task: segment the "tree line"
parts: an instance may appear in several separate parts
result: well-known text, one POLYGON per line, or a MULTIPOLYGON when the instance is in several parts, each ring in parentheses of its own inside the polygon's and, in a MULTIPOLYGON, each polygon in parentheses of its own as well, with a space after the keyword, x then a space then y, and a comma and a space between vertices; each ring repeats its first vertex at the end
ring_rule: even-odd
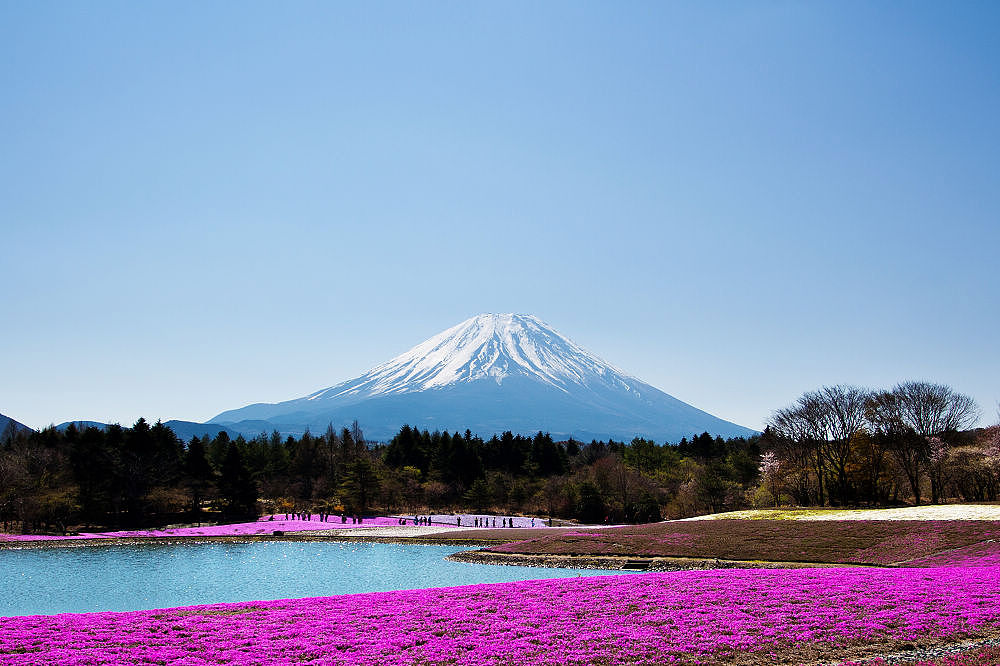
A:
POLYGON ((387 443, 367 443, 359 425, 296 437, 273 434, 231 439, 225 432, 181 442, 168 426, 139 419, 133 426, 48 428, 39 432, 8 432, 0 436, 0 522, 4 531, 64 531, 72 529, 132 528, 205 521, 251 518, 262 513, 336 513, 459 511, 520 513, 596 522, 647 522, 670 516, 737 507, 758 478, 758 437, 723 440, 704 433, 669 446, 638 438, 630 442, 555 440, 547 433, 525 436, 507 432, 484 439, 468 430, 458 433, 421 431, 406 425, 387 443))
POLYGON ((1000 494, 1000 426, 969 431, 977 413, 973 400, 941 385, 911 381, 882 392, 850 386, 825 387, 804 394, 792 405, 774 413, 761 436, 724 439, 703 433, 670 445, 638 437, 629 442, 555 440, 546 432, 528 436, 505 432, 485 439, 471 432, 423 431, 404 425, 388 443, 367 442, 359 424, 296 437, 277 433, 232 439, 225 433, 180 441, 168 426, 139 419, 133 426, 47 428, 39 432, 8 431, 0 436, 0 520, 3 530, 46 531, 134 527, 251 518, 263 513, 401 513, 455 511, 519 513, 597 523, 646 522, 742 508, 786 504, 809 506, 877 506, 951 499, 996 500, 1000 494))
POLYGON ((919 504, 928 497, 933 504, 950 498, 972 501, 997 500, 1000 490, 1000 427, 969 430, 979 417, 975 400, 942 384, 910 381, 884 391, 844 385, 830 386, 805 393, 792 405, 773 413, 762 436, 762 472, 766 479, 762 487, 775 503, 806 505, 885 505, 909 502, 919 504))

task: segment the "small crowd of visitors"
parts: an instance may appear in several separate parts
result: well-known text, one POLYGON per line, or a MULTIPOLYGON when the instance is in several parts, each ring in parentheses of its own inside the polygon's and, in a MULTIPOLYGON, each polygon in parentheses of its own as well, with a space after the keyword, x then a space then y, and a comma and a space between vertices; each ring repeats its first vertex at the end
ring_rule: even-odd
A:
MULTIPOLYGON (((489 517, 484 516, 473 518, 474 527, 493 528, 497 528, 497 516, 489 517), (492 526, 490 523, 492 519, 492 526)), ((516 527, 514 523, 514 518, 500 517, 501 522, 499 527, 504 528, 512 528, 516 527)), ((535 519, 531 518, 531 527, 535 527, 535 519)))
MULTIPOLYGON (((513 517, 499 517, 499 526, 497 516, 472 516, 472 526, 479 528, 511 528, 518 527, 513 517)), ((320 522, 328 522, 336 515, 326 512, 320 512, 315 514, 310 511, 286 512, 284 516, 285 521, 292 520, 312 521, 313 517, 317 517, 320 522)), ((415 515, 411 518, 407 517, 398 517, 398 525, 430 526, 435 522, 432 515, 415 515)), ((363 517, 359 515, 349 515, 345 513, 340 514, 341 523, 346 524, 349 519, 352 524, 363 524, 363 517)), ((455 525, 462 527, 462 516, 455 516, 455 525)), ((446 516, 437 520, 438 524, 450 524, 446 516)), ((536 527, 536 518, 531 518, 530 527, 536 527)), ((266 520, 275 521, 275 515, 270 515, 266 520)), ((552 524, 551 518, 548 525, 552 524)))
MULTIPOLYGON (((496 516, 473 516, 473 527, 486 528, 515 528, 514 518, 500 517, 500 524, 497 523, 498 519, 496 516)), ((410 524, 417 526, 428 526, 432 525, 434 521, 432 516, 425 516, 415 515, 411 518, 405 517, 398 517, 398 524, 402 526, 410 524)), ((455 525, 460 527, 462 524, 462 516, 455 516, 455 525)), ((447 519, 440 519, 436 522, 440 524, 447 524, 447 519)), ((531 527, 535 527, 535 519, 531 518, 531 527)))
MULTIPOLYGON (((500 517, 498 526, 498 517, 494 516, 473 516, 473 527, 484 528, 512 528, 516 527, 514 518, 500 517)), ((414 515, 412 519, 407 517, 398 517, 398 525, 406 525, 411 524, 417 526, 429 526, 433 524, 433 516, 424 516, 414 515)), ((462 516, 455 516, 455 526, 462 527, 462 516)), ((437 519, 438 524, 449 524, 447 517, 437 519)), ((536 527, 535 518, 531 518, 530 527, 536 527)))
MULTIPOLYGON (((414 516, 412 519, 412 525, 420 525, 427 526, 431 525, 431 516, 414 516)), ((399 525, 407 525, 409 519, 405 517, 399 517, 399 525)))
MULTIPOLYGON (((304 512, 286 512, 284 521, 293 520, 312 521, 313 516, 318 517, 320 522, 329 522, 334 515, 326 512, 320 512, 316 514, 306 511, 304 512)), ((359 515, 354 515, 340 514, 341 523, 346 524, 349 517, 352 524, 363 524, 363 517, 359 515)), ((266 519, 269 521, 275 521, 275 516, 271 515, 266 519)))

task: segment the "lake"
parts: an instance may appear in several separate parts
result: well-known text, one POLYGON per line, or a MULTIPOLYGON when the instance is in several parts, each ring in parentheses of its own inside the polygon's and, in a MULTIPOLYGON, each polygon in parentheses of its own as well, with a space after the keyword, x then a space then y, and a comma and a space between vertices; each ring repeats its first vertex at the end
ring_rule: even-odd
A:
POLYGON ((0 579, 4 585, 0 601, 0 616, 151 609, 200 604, 309 597, 563 577, 588 576, 623 572, 609 571, 482 565, 445 561, 445 556, 464 549, 452 546, 335 542, 278 542, 149 544, 41 549, 0 550, 0 579))

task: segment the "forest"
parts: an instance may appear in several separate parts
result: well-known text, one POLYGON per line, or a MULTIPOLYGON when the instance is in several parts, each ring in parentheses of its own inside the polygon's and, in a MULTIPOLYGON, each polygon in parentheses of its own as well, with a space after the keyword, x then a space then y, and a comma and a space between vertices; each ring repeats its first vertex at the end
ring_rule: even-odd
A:
POLYGON ((169 427, 140 419, 132 426, 46 428, 39 432, 9 430, 0 436, 0 527, 4 531, 47 532, 159 526, 252 518, 260 514, 309 511, 336 514, 490 511, 572 519, 587 523, 640 523, 752 507, 779 506, 882 506, 956 500, 996 500, 1000 491, 1000 427, 969 429, 976 417, 975 403, 942 385, 910 382, 884 392, 839 385, 804 393, 793 405, 774 412, 761 436, 725 439, 701 433, 671 445, 637 437, 630 442, 555 440, 546 433, 524 436, 507 432, 484 439, 470 432, 426 432, 404 425, 389 442, 367 442, 360 424, 287 438, 276 432, 248 439, 220 434, 181 442, 169 427))

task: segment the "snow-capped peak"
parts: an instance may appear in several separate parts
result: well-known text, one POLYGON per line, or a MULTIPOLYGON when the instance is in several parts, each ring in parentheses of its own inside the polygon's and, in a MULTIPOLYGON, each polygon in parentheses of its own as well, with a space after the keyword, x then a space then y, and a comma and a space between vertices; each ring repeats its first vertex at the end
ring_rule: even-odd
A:
POLYGON ((722 435, 751 434, 750 430, 714 417, 613 367, 532 316, 512 314, 482 314, 454 326, 356 378, 301 398, 275 403, 259 403, 220 413, 211 422, 256 433, 273 431, 296 433, 359 420, 369 435, 387 441, 405 424, 424 429, 465 428, 484 436, 506 430, 529 435, 541 431, 563 436, 630 438, 639 435, 672 442, 701 431, 722 435))
POLYGON ((490 313, 478 315, 442 332, 354 380, 315 393, 305 398, 310 401, 348 396, 373 396, 405 393, 445 387, 454 384, 488 379, 501 384, 505 378, 515 376, 525 377, 565 390, 574 385, 612 384, 621 389, 630 390, 635 380, 574 343, 532 315, 490 313))

